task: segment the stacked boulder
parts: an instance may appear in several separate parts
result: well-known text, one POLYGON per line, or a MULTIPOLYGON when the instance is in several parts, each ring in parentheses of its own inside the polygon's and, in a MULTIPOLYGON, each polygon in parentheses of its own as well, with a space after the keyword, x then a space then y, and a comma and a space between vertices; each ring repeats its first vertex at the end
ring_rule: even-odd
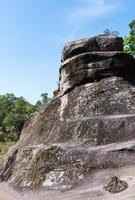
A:
POLYGON ((64 94, 71 90, 76 86, 87 83, 92 82, 99 81, 105 78, 113 76, 121 76, 128 79, 128 77, 129 77, 131 81, 132 72, 134 72, 134 60, 130 55, 126 54, 123 53, 123 42, 122 38, 119 38, 110 36, 97 36, 99 37, 94 37, 87 39, 82 40, 75 42, 67 43, 64 48, 62 55, 62 64, 60 70, 60 90, 62 94, 64 94))
POLYGON ((57 188, 61 187, 64 188, 69 187, 89 175, 92 169, 96 169, 114 167, 118 167, 128 165, 135 164, 135 98, 135 59, 128 54, 123 53, 123 42, 122 38, 103 35, 68 43, 65 46, 62 55, 60 70, 59 87, 52 100, 41 112, 36 114, 30 119, 26 123, 19 140, 16 145, 12 147, 6 156, 1 169, 1 180, 6 180, 11 183, 16 187, 25 188, 41 186, 49 186, 57 188))

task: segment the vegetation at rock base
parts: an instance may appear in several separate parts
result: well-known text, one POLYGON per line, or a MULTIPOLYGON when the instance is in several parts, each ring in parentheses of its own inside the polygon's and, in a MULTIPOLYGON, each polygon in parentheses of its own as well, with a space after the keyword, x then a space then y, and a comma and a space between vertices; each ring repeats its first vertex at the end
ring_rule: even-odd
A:
POLYGON ((135 19, 133 20, 132 21, 129 25, 130 30, 129 35, 125 37, 124 42, 124 48, 125 52, 130 54, 134 56, 135 56, 135 19))
POLYGON ((22 97, 17 97, 12 93, 6 93, 8 94, 0 95, 0 154, 2 154, 7 151, 8 147, 12 145, 11 144, 18 140, 22 129, 25 122, 29 117, 30 115, 36 111, 38 111, 40 108, 41 107, 47 104, 50 100, 50 98, 48 98, 48 94, 46 93, 41 94, 41 100, 38 100, 36 104, 34 105, 31 104, 26 100, 22 97))
POLYGON ((8 141, 13 141, 18 139, 20 133, 25 121, 31 113, 33 113, 36 109, 36 107, 29 103, 22 97, 17 98, 14 94, 10 93, 10 94, 8 93, 4 95, 0 95, 0 141, 3 142, 10 140, 8 141))

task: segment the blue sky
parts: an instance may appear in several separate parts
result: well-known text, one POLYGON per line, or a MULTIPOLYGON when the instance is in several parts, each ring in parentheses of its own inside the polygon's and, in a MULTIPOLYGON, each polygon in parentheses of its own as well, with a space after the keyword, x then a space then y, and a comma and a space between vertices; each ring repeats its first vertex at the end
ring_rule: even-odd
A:
POLYGON ((48 92, 51 97, 53 91, 57 88, 59 67, 60 63, 61 52, 65 42, 86 37, 100 34, 108 27, 119 31, 122 36, 127 35, 129 30, 128 27, 129 22, 135 17, 135 0, 67 0, 69 1, 61 0, 0 0, 0 94, 9 93, 13 93, 17 96, 23 96, 30 102, 34 103, 38 100, 41 93, 48 92))

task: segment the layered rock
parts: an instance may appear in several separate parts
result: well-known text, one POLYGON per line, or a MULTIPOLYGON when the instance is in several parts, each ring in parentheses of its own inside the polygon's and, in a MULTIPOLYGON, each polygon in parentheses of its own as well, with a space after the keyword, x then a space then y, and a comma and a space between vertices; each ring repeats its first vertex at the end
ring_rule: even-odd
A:
POLYGON ((106 186, 104 186, 105 191, 107 191, 113 194, 121 192, 127 189, 128 188, 128 184, 124 181, 120 180, 118 177, 114 176, 113 176, 111 177, 110 177, 106 186))
POLYGON ((62 54, 61 62, 62 60, 62 62, 76 55, 77 55, 88 52, 99 51, 105 52, 106 51, 123 51, 123 39, 121 38, 111 36, 101 35, 99 36, 93 37, 80 40, 67 43, 64 48, 62 54))
POLYGON ((122 38, 103 36, 96 37, 69 43, 64 48, 62 57, 62 61, 60 69, 60 86, 55 96, 49 104, 43 109, 41 113, 37 113, 27 121, 21 135, 20 139, 15 146, 13 146, 6 156, 1 171, 1 180, 6 180, 16 186, 22 188, 29 187, 46 186, 68 188, 77 181, 84 178, 90 173, 92 169, 114 167, 135 164, 134 158, 135 154, 135 87, 134 83, 135 77, 135 59, 131 56, 122 52, 123 46, 122 38))
POLYGON ((107 53, 99 52, 93 52, 91 53, 85 53, 74 57, 70 59, 69 59, 62 64, 60 71, 61 76, 60 77, 60 88, 62 95, 68 92, 74 88, 75 86, 79 86, 79 85, 97 81, 99 81, 105 78, 114 76, 118 76, 122 77, 126 80, 134 83, 135 82, 133 74, 135 72, 134 65, 134 60, 132 56, 123 53, 117 52, 105 52, 107 53))

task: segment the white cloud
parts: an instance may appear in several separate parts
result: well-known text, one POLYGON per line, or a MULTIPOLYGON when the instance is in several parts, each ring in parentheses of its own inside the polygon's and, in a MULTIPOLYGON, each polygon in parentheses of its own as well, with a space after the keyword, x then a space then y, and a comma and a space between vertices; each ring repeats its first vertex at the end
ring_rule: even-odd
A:
POLYGON ((109 14, 119 9, 119 4, 114 0, 78 0, 77 2, 76 0, 76 5, 74 5, 69 14, 69 20, 74 23, 79 22, 84 20, 84 21, 88 20, 92 20, 98 17, 101 17, 109 14))

